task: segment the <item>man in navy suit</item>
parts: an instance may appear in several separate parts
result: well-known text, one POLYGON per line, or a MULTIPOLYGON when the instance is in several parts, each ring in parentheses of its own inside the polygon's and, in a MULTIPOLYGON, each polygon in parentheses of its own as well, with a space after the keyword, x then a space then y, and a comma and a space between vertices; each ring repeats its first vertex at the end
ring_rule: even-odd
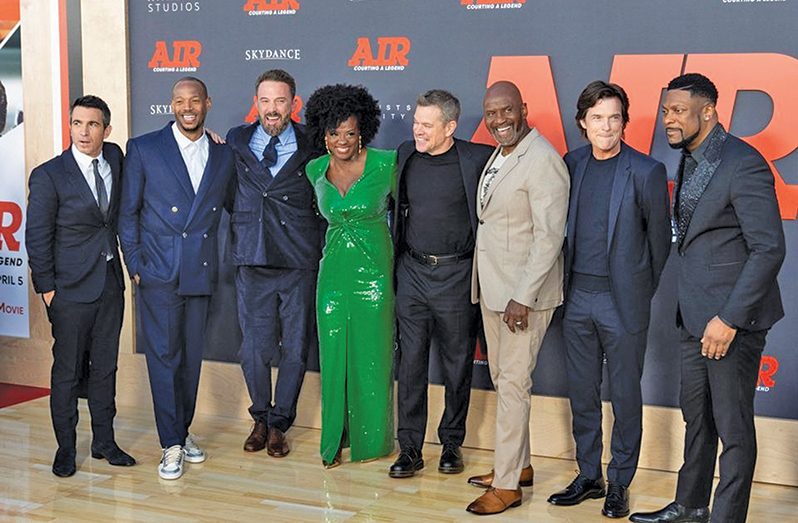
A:
POLYGON ((681 380, 680 405, 686 425, 684 463, 679 472, 675 501, 655 512, 633 514, 629 519, 639 523, 682 522, 742 523, 746 520, 757 451, 754 417, 754 395, 767 332, 784 314, 777 277, 785 255, 785 242, 771 169, 759 153, 747 143, 727 133, 719 122, 716 108, 718 93, 714 84, 702 74, 688 73, 673 79, 668 85, 662 113, 663 124, 670 147, 683 151, 674 191, 673 210, 679 261, 676 322, 681 332, 681 380), (719 440, 724 444, 719 460, 720 472, 710 517, 709 506, 719 440))
POLYGON ((306 139, 303 127, 290 120, 297 103, 295 81, 285 70, 266 70, 255 83, 255 101, 260 121, 230 129, 226 141, 234 149, 237 175, 234 179, 234 202, 231 215, 233 263, 237 266, 236 285, 239 321, 243 337, 239 353, 241 365, 252 403, 249 411, 255 423, 244 445, 244 451, 253 452, 266 448, 271 457, 285 457, 290 451, 285 435, 295 419, 297 402, 304 375, 308 348, 315 343, 315 289, 324 231, 323 220, 315 209, 313 191, 305 173, 305 164, 319 154, 306 139), (279 379, 272 395, 271 362, 279 352, 279 379))
POLYGON ((158 468, 161 479, 177 479, 183 474, 183 462, 200 463, 207 457, 188 430, 193 418, 201 366, 209 301, 217 276, 217 230, 229 181, 234 172, 234 157, 229 148, 209 140, 204 128, 205 117, 212 104, 205 84, 197 78, 184 77, 173 85, 171 104, 175 119, 162 129, 128 141, 121 200, 119 235, 128 271, 136 285, 137 308, 141 326, 138 341, 146 356, 158 432, 163 454, 158 468))
POLYGON ((566 154, 565 160, 572 178, 567 230, 565 279, 567 283, 562 326, 566 352, 566 369, 579 474, 567 488, 550 496, 548 502, 557 505, 575 505, 586 499, 606 497, 601 514, 613 518, 625 517, 629 514, 628 489, 636 470, 640 449, 642 429, 642 409, 641 380, 650 314, 650 304, 669 253, 671 236, 666 170, 663 164, 633 149, 621 140, 629 117, 629 103, 625 91, 618 85, 596 80, 584 89, 577 102, 576 124, 590 144, 566 154), (612 458, 607 468, 608 490, 605 486, 601 467, 602 442, 601 381, 605 358, 614 418, 611 445, 612 458))
POLYGON ((34 288, 42 296, 52 328, 54 341, 50 402, 53 426, 59 447, 52 468, 54 475, 67 478, 75 473, 77 409, 78 391, 83 369, 88 366, 88 399, 93 437, 91 452, 93 457, 107 459, 111 465, 127 466, 135 464, 135 460, 119 448, 114 440, 115 386, 119 340, 124 308, 124 283, 116 236, 123 154, 116 144, 103 142, 111 132, 109 107, 102 99, 90 95, 76 99, 70 110, 70 133, 72 145, 59 156, 35 168, 30 176, 26 226, 26 243, 34 288))
POLYGON ((438 437, 443 447, 438 469, 442 473, 451 474, 463 472, 464 465, 460 448, 465 438, 466 420, 470 398, 473 357, 479 318, 477 306, 470 299, 473 254, 477 227, 476 207, 477 187, 480 175, 494 148, 453 138, 460 113, 460 101, 448 91, 434 89, 418 96, 413 123, 414 140, 403 142, 398 149, 398 206, 392 225, 397 254, 396 271, 396 308, 399 344, 398 381, 398 438, 401 452, 388 472, 390 477, 401 478, 411 477, 423 467, 422 450, 427 424, 427 401, 430 343, 436 339, 445 389, 445 410, 438 426, 438 437))

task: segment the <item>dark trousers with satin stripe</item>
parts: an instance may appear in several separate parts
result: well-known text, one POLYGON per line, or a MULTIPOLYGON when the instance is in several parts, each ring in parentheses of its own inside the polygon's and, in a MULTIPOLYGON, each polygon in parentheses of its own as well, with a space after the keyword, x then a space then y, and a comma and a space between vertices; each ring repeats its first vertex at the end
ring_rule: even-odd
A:
POLYGON ((404 254, 399 259, 396 270, 397 289, 396 296, 396 310, 399 340, 398 383, 398 439, 401 448, 413 447, 420 450, 423 444, 427 420, 427 402, 430 344, 433 338, 437 344, 441 371, 445 388, 445 409, 438 427, 438 437, 442 444, 460 445, 464 442, 466 419, 469 405, 474 352, 479 308, 470 302, 470 292, 472 260, 468 259, 450 265, 428 266, 404 254))
POLYGON ((254 266, 240 266, 237 271, 236 284, 239 322, 242 334, 242 342, 239 353, 242 370, 252 403, 249 411, 254 420, 263 422, 284 432, 290 428, 296 416, 296 405, 304 378, 308 349, 315 337, 315 292, 317 276, 317 271, 293 269, 276 269, 254 266), (279 355, 278 378, 272 395, 272 361, 279 355))
POLYGON ((115 392, 119 340, 124 310, 124 297, 112 263, 108 263, 103 291, 98 299, 90 303, 80 303, 67 300, 57 292, 47 312, 52 326, 52 335, 54 339, 50 402, 52 422, 59 447, 74 448, 76 444, 76 428, 78 420, 77 404, 81 378, 88 367, 88 401, 94 443, 102 444, 114 440, 113 421, 116 413, 115 392))
POLYGON ((719 360, 710 360, 702 356, 700 341, 682 329, 681 350, 681 388, 680 403, 686 426, 684 463, 679 472, 676 501, 687 507, 696 508, 709 506, 719 438, 723 445, 719 461, 720 479, 715 491, 711 518, 713 522, 736 523, 746 520, 757 451, 754 417, 754 398, 760 363, 767 331, 738 331, 725 357, 719 360))
POLYGON ((194 414, 205 340, 205 332, 210 296, 178 296, 176 286, 159 284, 142 279, 137 289, 137 302, 141 325, 138 342, 145 352, 153 401, 156 425, 161 446, 167 448, 176 445, 184 445, 194 414))
POLYGON ((612 458, 607 468, 607 480, 626 486, 630 485, 636 471, 640 450, 642 430, 642 396, 640 383, 643 367, 646 344, 646 332, 628 333, 624 328, 610 292, 593 292, 572 288, 569 293, 563 321, 563 333, 566 350, 566 369, 573 420, 573 433, 576 444, 577 461, 582 474, 592 479, 601 478, 602 432, 601 387, 604 359, 606 358, 610 396, 614 417, 611 444, 612 458))

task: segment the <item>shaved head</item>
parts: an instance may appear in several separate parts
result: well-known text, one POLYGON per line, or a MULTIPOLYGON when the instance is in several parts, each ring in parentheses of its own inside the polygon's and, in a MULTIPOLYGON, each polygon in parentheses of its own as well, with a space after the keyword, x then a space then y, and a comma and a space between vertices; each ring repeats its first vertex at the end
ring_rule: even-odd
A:
POLYGON ((522 103, 522 99, 521 92, 515 84, 509 81, 497 81, 488 88, 483 99, 483 103, 491 98, 502 97, 509 97, 520 104, 522 103))

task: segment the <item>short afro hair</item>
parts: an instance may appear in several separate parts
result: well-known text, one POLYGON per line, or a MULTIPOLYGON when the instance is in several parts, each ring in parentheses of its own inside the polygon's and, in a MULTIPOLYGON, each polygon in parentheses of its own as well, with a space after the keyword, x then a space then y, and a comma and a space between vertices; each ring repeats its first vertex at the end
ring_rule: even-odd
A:
POLYGON ((356 117, 363 147, 368 145, 377 133, 381 122, 381 111, 377 100, 362 86, 338 84, 320 87, 308 98, 305 108, 305 119, 309 137, 313 145, 321 150, 325 150, 325 132, 334 130, 343 122, 351 116, 356 117))
POLYGON ((697 73, 688 73, 677 77, 670 81, 666 90, 686 90, 693 96, 697 96, 702 97, 710 101, 713 105, 717 104, 718 96, 718 92, 716 87, 712 81, 704 75, 697 73))

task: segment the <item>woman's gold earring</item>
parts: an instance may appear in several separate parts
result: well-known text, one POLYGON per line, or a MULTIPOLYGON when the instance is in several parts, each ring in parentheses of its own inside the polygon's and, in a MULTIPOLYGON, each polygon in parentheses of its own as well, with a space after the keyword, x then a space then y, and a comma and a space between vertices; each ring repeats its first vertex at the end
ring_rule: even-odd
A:
POLYGON ((326 150, 329 155, 331 155, 331 151, 328 144, 327 138, 325 137, 324 141, 326 150))
POLYGON ((362 148, 362 138, 359 134, 358 141, 358 156, 360 155, 362 148))

